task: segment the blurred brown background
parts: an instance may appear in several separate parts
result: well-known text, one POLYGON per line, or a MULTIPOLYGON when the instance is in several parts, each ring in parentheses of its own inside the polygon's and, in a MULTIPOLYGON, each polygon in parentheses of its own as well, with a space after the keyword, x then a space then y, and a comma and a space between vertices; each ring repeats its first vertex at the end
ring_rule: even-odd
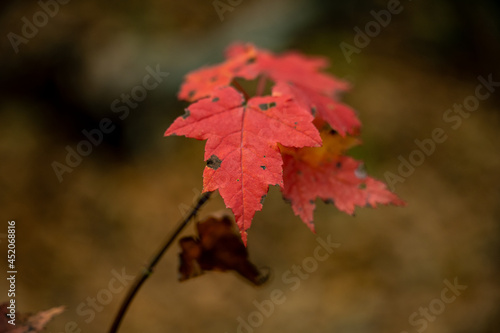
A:
MULTIPOLYGON (((313 235, 282 199, 278 189, 272 188, 249 233, 249 251, 254 263, 273 268, 273 281, 257 289, 232 274, 213 273, 181 283, 177 283, 177 247, 168 252, 129 310, 120 332, 238 332, 239 317, 256 325, 240 332, 497 332, 500 325, 499 128, 500 86, 454 129, 442 119, 445 111, 474 94, 480 75, 500 82, 500 8, 496 1, 403 1, 401 13, 391 16, 391 22, 347 61, 339 46, 343 42, 354 45, 355 30, 374 20, 371 11, 385 10, 389 1, 359 1, 355 2, 220 0, 232 9, 219 16, 212 1, 72 1, 55 7, 53 1, 3 1, 1 6, 0 43, 0 237, 2 253, 6 253, 7 220, 17 221, 17 310, 30 313, 64 304, 68 309, 48 326, 47 332, 106 332, 125 294, 113 274, 137 275, 202 187, 203 142, 182 138, 163 138, 163 132, 187 105, 175 99, 183 75, 197 67, 222 61, 224 48, 234 40, 249 41, 276 52, 292 49, 328 57, 332 63, 330 72, 353 83, 353 89, 343 99, 356 109, 363 124, 363 145, 352 153, 365 161, 368 173, 384 181, 386 172, 398 173, 399 155, 406 159, 417 147, 413 140, 430 138, 434 128, 442 128, 448 137, 404 182, 396 184, 396 193, 409 203, 406 208, 387 207, 358 209, 355 218, 339 212, 332 206, 319 203, 315 216, 317 235, 313 235), (51 163, 65 163, 67 145, 75 149, 84 136, 82 131, 98 128, 102 118, 110 118, 115 128, 59 182, 51 163), (303 280, 295 291, 286 280, 288 270, 314 254, 317 237, 328 238, 342 245, 303 280), (170 74, 124 117, 124 112, 113 112, 112 103, 142 84, 148 66, 170 74), (257 313, 255 302, 267 301, 275 288, 283 291, 286 299, 269 317, 257 313), (455 281, 468 287, 449 304, 442 301, 443 280, 455 281), (13 33, 23 38, 23 25, 36 19, 38 32, 24 28, 30 38, 13 40, 13 33), (418 311, 430 307, 428 318, 418 311)), ((218 195, 202 210, 201 217, 224 207, 218 195)), ((7 300, 5 279, 0 280, 1 300, 7 300)), ((185 234, 194 232, 191 225, 185 234)))

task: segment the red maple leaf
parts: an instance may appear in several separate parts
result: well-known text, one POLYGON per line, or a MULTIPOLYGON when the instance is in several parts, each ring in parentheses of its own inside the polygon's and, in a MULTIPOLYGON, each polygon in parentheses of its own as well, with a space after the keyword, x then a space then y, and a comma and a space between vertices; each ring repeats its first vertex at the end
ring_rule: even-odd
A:
POLYGON ((329 75, 319 72, 329 66, 328 60, 321 57, 307 57, 296 52, 288 52, 281 55, 275 55, 268 51, 256 48, 251 44, 247 44, 235 43, 226 50, 226 56, 227 60, 236 59, 252 53, 252 61, 246 66, 239 68, 235 75, 244 78, 249 77, 254 78, 260 75, 264 75, 276 82, 290 82, 327 95, 333 95, 338 92, 349 90, 349 83, 336 79, 329 75))
POLYGON ((273 95, 287 95, 294 96, 294 99, 305 109, 310 109, 313 115, 314 115, 319 119, 326 121, 331 127, 333 129, 343 136, 348 133, 352 134, 356 134, 359 132, 360 122, 351 108, 344 104, 337 101, 333 98, 327 96, 307 88, 298 86, 290 83, 278 82, 273 89, 273 95))
POLYGON ((355 134, 359 131, 360 123, 354 111, 346 105, 338 102, 337 98, 338 93, 348 90, 349 86, 346 82, 334 78, 319 71, 328 67, 328 60, 318 57, 306 57, 295 52, 289 52, 278 56, 266 51, 257 49, 252 45, 235 44, 226 51, 227 59, 240 58, 249 53, 255 55, 252 62, 247 66, 241 67, 234 75, 246 78, 254 78, 259 75, 274 81, 273 95, 289 95, 299 102, 300 106, 306 111, 311 112, 319 118, 326 121, 331 127, 342 135, 347 133, 355 134))
POLYGON ((185 81, 182 85, 178 97, 180 99, 192 102, 204 97, 210 96, 212 92, 221 87, 228 86, 235 77, 241 77, 250 80, 256 77, 251 73, 244 73, 241 69, 250 64, 255 60, 257 50, 253 47, 247 47, 236 55, 225 62, 217 65, 205 67, 190 73, 185 77, 185 81))
POLYGON ((267 194, 269 185, 282 185, 282 159, 278 144, 291 147, 321 146, 320 134, 312 123, 313 116, 305 112, 288 96, 253 97, 246 102, 241 94, 233 88, 225 87, 212 93, 211 97, 202 99, 190 106, 187 110, 185 116, 180 117, 170 126, 165 135, 176 134, 207 141, 205 152, 205 159, 207 166, 204 171, 204 192, 218 190, 228 208, 233 211, 244 241, 246 245, 246 230, 250 227, 254 214, 262 208, 261 200, 267 194))
POLYGON ((385 184, 365 175, 360 168, 363 163, 343 155, 344 151, 360 142, 356 139, 348 137, 343 138, 336 134, 322 132, 323 144, 322 148, 283 148, 284 172, 284 184, 282 191, 284 198, 291 203, 294 213, 299 216, 314 233, 313 214, 315 207, 314 201, 319 198, 328 203, 332 203, 340 210, 350 214, 354 213, 355 206, 370 206, 374 207, 378 204, 387 204, 402 205, 406 204, 386 188, 385 184))
POLYGON ((226 52, 226 62, 218 65, 203 68, 187 75, 179 93, 179 98, 192 101, 208 96, 218 88, 229 85, 234 78, 238 77, 250 80, 260 76, 274 82, 273 95, 289 95, 296 99, 304 110, 313 114, 324 120, 334 129, 342 135, 347 133, 354 134, 358 132, 360 123, 353 110, 337 101, 337 94, 350 88, 346 82, 334 78, 319 71, 328 66, 328 60, 318 57, 306 57, 295 52, 289 52, 282 55, 275 55, 270 52, 258 49, 250 44, 241 44, 237 43, 228 48, 226 52))
MULTIPOLYGON (((204 191, 218 190, 227 205, 234 213, 245 245, 246 231, 250 226, 254 214, 262 208, 261 200, 268 191, 269 185, 281 185, 284 197, 291 201, 293 210, 314 230, 312 223, 315 198, 334 202, 339 209, 351 214, 356 206, 375 205, 379 203, 401 205, 402 201, 385 188, 385 184, 368 177, 359 177, 357 171, 361 163, 343 154, 353 141, 352 136, 359 135, 361 124, 354 111, 346 105, 340 102, 338 94, 350 88, 347 83, 321 72, 329 64, 325 58, 307 57, 292 51, 278 56, 249 44, 237 43, 227 49, 225 62, 214 66, 202 68, 187 75, 179 93, 179 98, 194 102, 168 129, 164 135, 178 134, 207 141, 205 150, 204 191), (251 80, 259 78, 256 95, 261 95, 266 80, 272 81, 272 96, 245 98, 231 86, 236 78, 251 80), (317 128, 329 127, 339 134, 332 136, 325 135, 329 142, 320 148, 302 148, 322 145, 317 128)), ((248 95, 238 86, 239 90, 248 95)))

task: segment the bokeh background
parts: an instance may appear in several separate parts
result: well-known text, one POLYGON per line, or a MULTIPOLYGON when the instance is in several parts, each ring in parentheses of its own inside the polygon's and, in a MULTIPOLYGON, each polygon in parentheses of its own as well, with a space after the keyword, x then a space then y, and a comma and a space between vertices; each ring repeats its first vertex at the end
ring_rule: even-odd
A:
MULTIPOLYGON (((364 160, 369 174, 383 180, 386 172, 398 173, 399 156, 406 158, 417 148, 413 140, 429 138, 434 128, 443 128, 448 137, 395 191, 409 206, 358 209, 354 217, 339 212, 332 206, 318 202, 315 220, 318 235, 313 235, 282 199, 279 190, 272 187, 261 212, 257 213, 249 235, 249 253, 256 265, 272 267, 273 280, 257 289, 230 273, 212 273, 181 283, 177 282, 178 248, 170 249, 135 300, 122 325, 121 332, 238 332, 238 317, 246 319, 257 309, 253 302, 269 299, 273 288, 285 291, 286 300, 258 327, 240 332, 418 332, 498 332, 500 325, 500 220, 499 88, 455 130, 443 121, 444 112, 474 93, 480 75, 500 81, 500 7, 496 1, 402 1, 403 10, 348 63, 339 46, 343 42, 353 45, 354 29, 374 20, 369 11, 386 9, 388 1, 249 0, 233 1, 221 20, 212 1, 85 1, 61 3, 56 13, 15 51, 8 37, 9 33, 21 35, 25 17, 31 22, 42 7, 34 1, 3 1, 0 7, 0 215, 0 248, 6 253, 7 220, 17 221, 17 310, 33 312, 65 304, 67 310, 51 322, 46 332, 106 332, 126 291, 105 298, 114 271, 137 275, 201 189, 204 143, 181 137, 163 138, 164 131, 187 105, 175 98, 183 76, 192 69, 222 61, 224 48, 234 41, 249 41, 276 52, 293 49, 330 58, 332 65, 329 72, 352 83, 352 89, 343 99, 356 109, 363 124, 363 146, 355 149, 353 155, 364 160), (81 131, 97 128, 102 118, 110 118, 116 127, 88 156, 59 182, 52 168, 53 161, 64 163, 67 145, 74 148, 84 137, 81 131), (141 83, 148 67, 158 66, 170 75, 122 120, 111 109, 112 102, 141 83), (286 271, 313 254, 318 236, 342 245, 292 292, 282 278, 286 271), (445 280, 456 280, 468 288, 442 310, 438 306, 445 280), (440 314, 413 327, 408 317, 431 304, 440 314), (89 302, 98 296, 108 304, 97 304, 91 319, 89 302)), ((221 197, 215 196, 200 214, 201 218, 224 207, 221 197)), ((5 279, 0 279, 1 300, 7 300, 5 279)), ((183 234, 193 234, 192 224, 183 234)))

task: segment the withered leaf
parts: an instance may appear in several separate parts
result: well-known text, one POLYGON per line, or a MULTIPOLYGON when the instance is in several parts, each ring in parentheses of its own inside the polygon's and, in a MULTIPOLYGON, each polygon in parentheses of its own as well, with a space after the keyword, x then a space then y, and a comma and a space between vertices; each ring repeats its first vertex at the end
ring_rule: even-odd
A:
POLYGON ((182 281, 201 275, 206 271, 224 271, 233 270, 250 282, 255 285, 260 285, 267 281, 269 274, 263 273, 252 263, 249 261, 247 249, 243 243, 240 236, 235 228, 235 225, 227 215, 221 218, 210 217, 202 221, 197 224, 198 237, 184 237, 179 242, 182 251, 180 254, 179 280, 182 281))
POLYGON ((56 307, 45 311, 41 311, 33 315, 22 314, 16 311, 15 314, 11 314, 10 310, 8 309, 9 303, 0 304, 0 332, 5 333, 34 333, 41 332, 52 318, 64 311, 64 306, 56 307), (8 322, 14 320, 15 326, 8 322))

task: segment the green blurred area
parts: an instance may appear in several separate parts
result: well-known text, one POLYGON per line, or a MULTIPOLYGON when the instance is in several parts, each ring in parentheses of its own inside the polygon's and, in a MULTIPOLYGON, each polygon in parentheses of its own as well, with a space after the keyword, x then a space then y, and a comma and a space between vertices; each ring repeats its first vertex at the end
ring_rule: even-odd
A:
MULTIPOLYGON (((249 252, 255 264, 272 268, 273 280, 264 287, 254 288, 232 274, 213 273, 181 283, 177 283, 177 248, 169 251, 130 308, 120 332, 235 332, 242 320, 263 319, 254 332, 418 332, 498 332, 500 311, 499 152, 499 91, 493 92, 455 128, 442 118, 447 110, 475 95, 480 76, 500 82, 500 8, 496 1, 402 1, 386 26, 348 58, 339 46, 344 42, 356 47, 354 27, 362 30, 394 1, 367 1, 345 2, 276 0, 272 1, 221 1, 232 8, 219 16, 212 1, 70 2, 51 7, 52 14, 32 37, 14 47, 11 33, 22 36, 25 21, 43 20, 41 3, 5 1, 0 8, 0 55, 0 204, 1 220, 0 233, 6 233, 8 220, 17 220, 17 310, 30 313, 64 304, 68 309, 48 326, 47 332, 65 332, 65 326, 74 321, 82 332, 106 332, 126 292, 106 293, 115 272, 138 273, 202 188, 204 142, 178 137, 163 138, 164 131, 187 105, 175 98, 184 75, 194 69, 222 61, 224 49, 233 41, 247 41, 276 52, 294 49, 306 54, 326 56, 332 64, 328 72, 351 82, 353 88, 342 99, 356 110, 363 124, 363 145, 351 151, 356 158, 364 160, 367 173, 386 182, 388 172, 397 174, 402 161, 419 149, 414 140, 430 139, 434 130, 441 127, 447 137, 403 182, 397 183, 394 191, 408 203, 407 207, 358 208, 354 218, 339 212, 332 206, 318 202, 315 214, 316 235, 312 234, 282 199, 278 188, 272 187, 249 232, 249 252), (67 146, 75 148, 85 137, 82 131, 96 129, 108 117, 115 127, 60 183, 52 167, 54 161, 64 163, 67 146), (158 67, 169 75, 127 114, 113 111, 113 103, 142 83, 149 69, 158 67), (317 246, 316 237, 342 244, 293 289, 286 278, 293 266, 306 262, 317 246), (283 290, 286 300, 268 316, 253 314, 275 289, 283 290), (439 303, 445 283, 456 279, 467 288, 451 303, 439 303), (421 321, 420 308, 431 307, 432 320, 421 321), (104 300, 92 310, 89 298, 104 300)), ((202 210, 201 217, 225 207, 218 195, 202 210)), ((6 251, 5 238, 0 238, 2 251, 6 251)), ((0 288, 6 291, 5 279, 0 288)))

